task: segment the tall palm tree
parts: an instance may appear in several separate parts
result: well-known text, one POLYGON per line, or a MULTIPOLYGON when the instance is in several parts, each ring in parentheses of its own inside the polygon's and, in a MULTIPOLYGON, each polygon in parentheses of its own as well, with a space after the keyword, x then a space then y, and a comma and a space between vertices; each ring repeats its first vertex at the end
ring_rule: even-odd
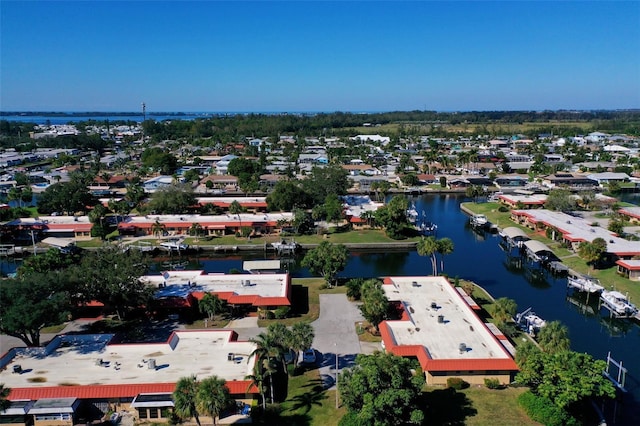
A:
POLYGON ((296 356, 294 362, 294 366, 298 367, 297 364, 300 352, 310 348, 313 342, 314 336, 314 330, 312 326, 307 322, 298 322, 293 324, 291 328, 291 338, 290 345, 296 352, 296 356))
POLYGON ((209 293, 205 293, 202 299, 199 301, 198 306, 201 313, 207 313, 209 320, 213 320, 216 314, 224 309, 226 304, 218 295, 209 293))
POLYGON ((437 275, 437 267, 436 254, 438 247, 437 241, 434 236, 430 236, 422 239, 418 242, 416 247, 417 251, 420 256, 429 256, 431 261, 432 269, 432 275, 437 275))
POLYGON ((258 389, 262 400, 262 404, 263 412, 266 408, 266 402, 264 380, 265 378, 262 372, 262 369, 256 364, 253 370, 253 374, 245 376, 245 380, 250 380, 251 382, 246 392, 248 393, 251 387, 255 385, 258 389))
POLYGON ((201 426, 197 405, 197 399, 199 384, 194 374, 193 376, 180 378, 176 384, 176 387, 172 396, 174 404, 174 408, 177 415, 186 419, 195 418, 197 425, 201 426))
POLYGON ((242 229, 242 220, 240 214, 244 210, 243 208, 237 200, 234 200, 229 206, 229 213, 233 215, 237 215, 237 217, 239 220, 239 228, 242 229))
POLYGON ((158 238, 164 234, 165 226, 165 225, 161 223, 157 218, 156 221, 152 224, 151 228, 152 234, 158 238))
POLYGON ((283 346, 279 344, 272 334, 262 332, 254 338, 250 339, 251 342, 256 344, 256 348, 252 352, 248 358, 248 360, 255 356, 257 368, 260 368, 260 373, 269 378, 270 392, 272 404, 274 399, 273 384, 273 375, 276 372, 274 366, 279 363, 273 361, 281 359, 284 355, 284 350, 283 346))
POLYGON ((217 425, 217 419, 222 411, 229 406, 232 400, 230 396, 228 388, 225 385, 225 380, 221 379, 216 376, 212 376, 201 381, 198 388, 196 397, 198 410, 202 413, 211 416, 213 420, 213 424, 217 425))
POLYGON ((443 273, 444 269, 444 265, 443 261, 445 256, 453 253, 454 249, 454 245, 453 241, 449 238, 444 238, 437 240, 436 252, 440 255, 440 268, 443 273))
POLYGON ((570 342, 568 328, 559 321, 551 321, 541 328, 537 336, 539 345, 544 352, 551 353, 555 353, 570 350, 570 342))
POLYGON ((189 234, 195 236, 196 241, 198 241, 198 237, 201 235, 203 227, 202 226, 200 223, 194 222, 189 229, 189 234))

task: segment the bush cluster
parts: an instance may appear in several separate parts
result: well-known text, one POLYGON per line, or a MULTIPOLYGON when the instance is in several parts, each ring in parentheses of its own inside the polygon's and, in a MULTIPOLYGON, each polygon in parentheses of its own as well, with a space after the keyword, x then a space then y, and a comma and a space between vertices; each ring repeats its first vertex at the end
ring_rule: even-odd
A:
POLYGON ((469 387, 469 383, 468 383, 461 378, 453 377, 447 379, 447 387, 452 389, 459 390, 465 389, 469 387))
POLYGON ((547 426, 579 426, 580 422, 563 409, 553 404, 549 399, 538 396, 529 391, 518 396, 518 403, 526 412, 529 417, 533 420, 541 423, 547 426))
POLYGON ((499 380, 496 378, 485 378, 484 381, 485 386, 489 389, 498 389, 502 387, 499 380))

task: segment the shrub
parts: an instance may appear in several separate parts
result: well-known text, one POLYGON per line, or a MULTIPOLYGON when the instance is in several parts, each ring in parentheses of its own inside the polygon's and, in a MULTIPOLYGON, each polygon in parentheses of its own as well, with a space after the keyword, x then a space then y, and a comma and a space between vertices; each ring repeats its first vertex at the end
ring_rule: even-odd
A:
POLYGON ((504 213, 509 211, 509 208, 507 206, 501 205, 498 209, 499 212, 503 212, 504 213))
POLYGON ((528 391, 518 396, 518 403, 526 412, 532 420, 539 422, 547 426, 575 426, 580 425, 578 421, 564 410, 552 403, 549 399, 538 396, 529 391, 528 391))
POLYGON ((290 311, 290 307, 286 306, 282 306, 278 308, 274 311, 274 315, 276 319, 282 319, 287 317, 290 311))
POLYGON ((484 381, 485 386, 489 389, 498 389, 502 387, 498 379, 496 378, 485 378, 484 381))
POLYGON ((469 387, 469 383, 468 383, 461 378, 453 377, 447 379, 447 387, 452 389, 459 390, 465 389, 469 387))

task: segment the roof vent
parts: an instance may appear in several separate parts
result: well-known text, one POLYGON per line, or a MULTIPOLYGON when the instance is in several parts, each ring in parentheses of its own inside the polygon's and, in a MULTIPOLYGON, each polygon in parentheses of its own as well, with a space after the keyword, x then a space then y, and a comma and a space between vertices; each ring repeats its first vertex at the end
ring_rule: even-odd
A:
POLYGON ((467 349, 467 347, 465 343, 460 343, 459 348, 460 353, 463 354, 461 353, 466 353, 467 349))
POLYGON ((156 360, 154 359, 149 359, 147 365, 148 363, 148 369, 152 369, 155 370, 156 368, 156 360))

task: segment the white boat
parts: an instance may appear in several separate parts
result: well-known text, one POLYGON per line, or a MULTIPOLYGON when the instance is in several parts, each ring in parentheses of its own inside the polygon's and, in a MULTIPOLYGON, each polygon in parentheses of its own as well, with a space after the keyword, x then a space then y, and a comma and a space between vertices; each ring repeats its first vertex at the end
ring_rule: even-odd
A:
POLYGON ((604 287, 602 286, 597 278, 585 275, 574 275, 572 274, 568 276, 568 285, 577 289, 583 291, 591 293, 595 293, 603 291, 604 287))
POLYGON ((161 243, 160 244, 160 248, 161 248, 168 251, 184 251, 188 249, 189 245, 185 244, 183 239, 182 238, 178 238, 176 239, 170 239, 161 243))
POLYGON ((611 291, 603 290, 600 296, 603 305, 617 316, 633 316, 638 312, 638 308, 630 302, 627 296, 617 291, 611 291))
POLYGON ((488 223, 488 218, 483 214, 475 214, 471 216, 470 221, 470 222, 472 226, 481 227, 486 226, 488 223))
POLYGON ((420 228, 420 232, 425 235, 428 235, 436 232, 438 228, 436 224, 432 222, 426 221, 427 222, 422 222, 419 228, 420 228))
POLYGON ((516 323, 519 327, 527 332, 532 335, 536 334, 540 329, 546 325, 546 321, 533 312, 531 307, 521 313, 517 314, 515 318, 516 323))
POLYGON ((419 214, 416 208, 415 204, 412 204, 410 208, 406 211, 407 218, 409 222, 414 224, 418 221, 419 214))

